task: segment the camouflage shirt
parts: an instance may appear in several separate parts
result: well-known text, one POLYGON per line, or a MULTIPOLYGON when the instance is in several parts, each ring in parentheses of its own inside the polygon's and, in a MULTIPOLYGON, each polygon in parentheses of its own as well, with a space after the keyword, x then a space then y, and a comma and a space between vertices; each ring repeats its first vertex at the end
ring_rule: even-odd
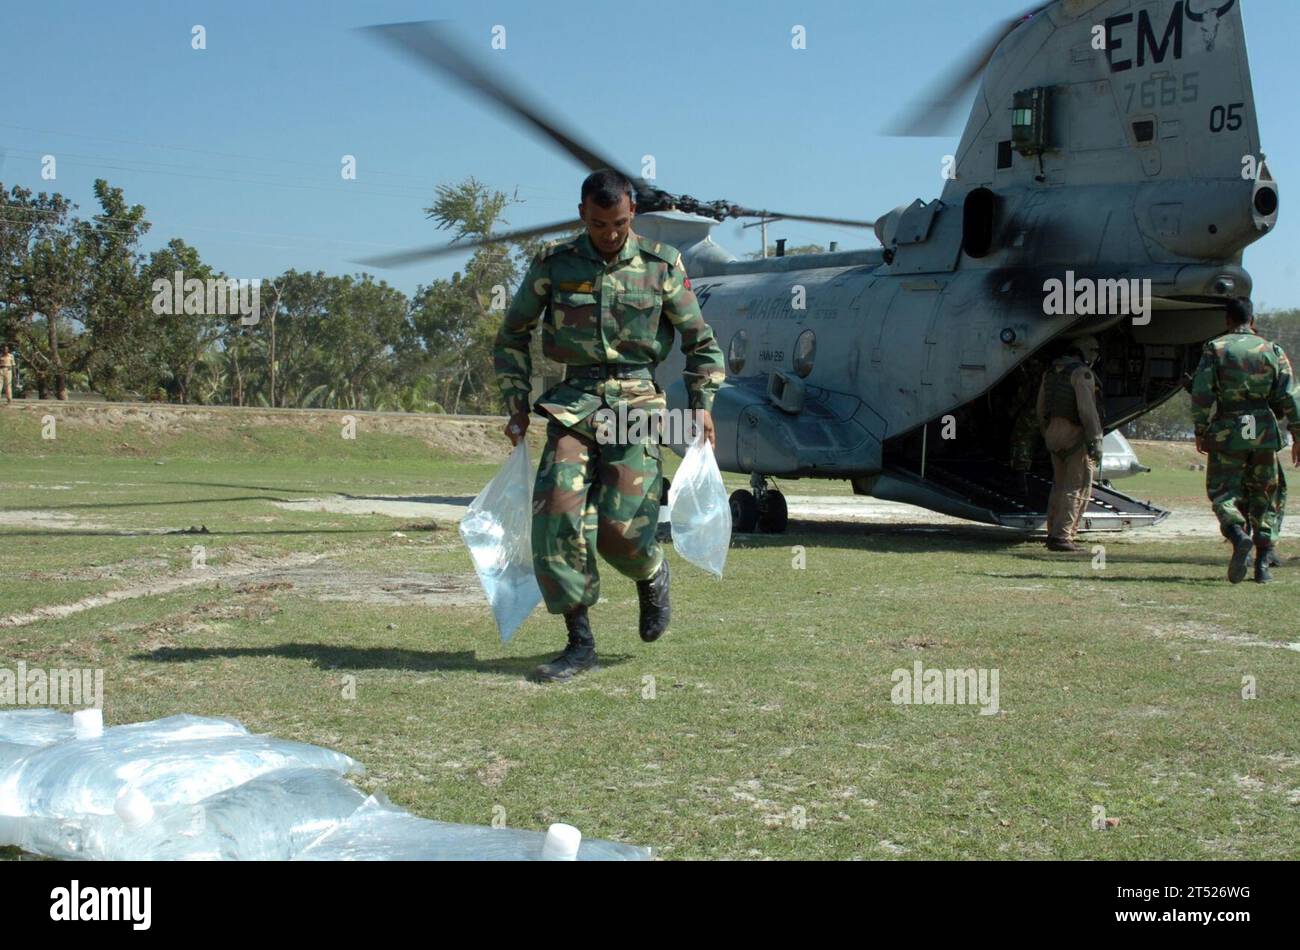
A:
POLYGON ((686 357, 684 376, 691 409, 711 409, 713 398, 725 375, 722 352, 702 315, 677 249, 631 233, 617 257, 608 262, 596 251, 585 232, 577 238, 549 245, 534 259, 495 339, 494 364, 508 413, 527 412, 531 383, 530 337, 540 318, 543 325, 543 351, 548 358, 571 367, 608 363, 653 368, 669 354, 676 332, 682 336, 681 348, 686 357))
POLYGON ((1284 349, 1247 330, 1229 332, 1207 343, 1191 387, 1193 424, 1197 437, 1207 436, 1207 449, 1223 451, 1279 450, 1282 445, 1277 419, 1284 416, 1292 436, 1300 436, 1300 407, 1293 384, 1291 367, 1284 349))

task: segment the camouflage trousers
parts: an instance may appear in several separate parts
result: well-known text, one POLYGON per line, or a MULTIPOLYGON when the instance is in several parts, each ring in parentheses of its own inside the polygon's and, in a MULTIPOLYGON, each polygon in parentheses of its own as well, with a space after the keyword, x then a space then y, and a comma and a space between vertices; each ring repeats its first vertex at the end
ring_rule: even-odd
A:
POLYGON ((1286 509, 1287 495, 1287 485, 1282 457, 1278 456, 1278 488, 1275 507, 1276 518, 1272 536, 1274 540, 1280 539, 1286 509))
POLYGON ((1274 450, 1241 451, 1211 451, 1208 456, 1206 490, 1214 512, 1222 528, 1238 525, 1254 532, 1255 540, 1268 543, 1276 536, 1279 520, 1279 467, 1274 450))
POLYGON ((658 571, 664 555, 656 539, 662 486, 661 447, 655 442, 622 444, 597 442, 592 426, 586 422, 568 428, 551 419, 547 427, 547 441, 541 457, 534 490, 532 533, 534 569, 549 613, 560 614, 580 605, 594 605, 600 596, 596 552, 621 573, 635 580, 647 580, 658 571))

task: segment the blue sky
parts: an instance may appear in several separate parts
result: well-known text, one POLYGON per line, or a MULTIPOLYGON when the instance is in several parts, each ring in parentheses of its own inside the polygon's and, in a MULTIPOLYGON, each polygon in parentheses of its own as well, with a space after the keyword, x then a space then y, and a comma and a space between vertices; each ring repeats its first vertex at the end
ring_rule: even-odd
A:
MULTIPOLYGON (((941 156, 953 151, 958 138, 898 139, 878 134, 895 109, 992 25, 1027 6, 1026 0, 797 0, 658 0, 650 4, 579 2, 306 2, 302 0, 6 3, 0 14, 0 79, 7 107, 0 114, 0 182, 65 193, 91 214, 93 178, 104 177, 149 211, 148 250, 178 235, 197 247, 205 259, 234 277, 272 275, 291 267, 337 273, 356 271, 351 259, 443 239, 422 213, 437 186, 471 175, 524 201, 507 212, 512 227, 570 218, 583 170, 540 141, 352 31, 365 24, 432 18, 453 20, 479 59, 524 82, 531 95, 623 165, 637 171, 642 154, 655 154, 659 185, 670 191, 792 211, 872 219, 902 203, 939 194, 941 156), (57 181, 42 182, 40 160, 47 153, 57 157, 57 181), (808 49, 790 49, 790 28, 806 26, 808 49), (357 180, 341 179, 344 154, 357 157, 357 180), (506 26, 506 50, 490 49, 491 29, 506 26), (191 27, 205 26, 207 49, 191 49, 191 27)), ((1300 178, 1300 123, 1295 122, 1295 40, 1300 34, 1300 4, 1292 0, 1242 0, 1264 147, 1284 197, 1279 229, 1246 252, 1258 306, 1300 307, 1300 278, 1293 248, 1300 224, 1287 210, 1288 186, 1300 178)), ((876 245, 868 231, 780 223, 768 232, 797 244, 837 240, 843 248, 876 245)), ((380 274, 405 291, 455 270, 461 258, 380 274)), ((728 221, 714 230, 715 239, 738 255, 758 249, 758 233, 728 221)))

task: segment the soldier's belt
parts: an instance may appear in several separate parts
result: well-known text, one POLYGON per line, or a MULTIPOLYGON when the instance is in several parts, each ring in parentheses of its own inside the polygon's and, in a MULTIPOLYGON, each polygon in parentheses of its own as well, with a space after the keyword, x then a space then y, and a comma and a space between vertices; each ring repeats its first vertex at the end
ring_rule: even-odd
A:
POLYGON ((645 365, 617 364, 596 364, 587 366, 570 366, 566 368, 566 379, 606 379, 610 378, 623 379, 653 379, 653 368, 645 365))
POLYGON ((1220 407, 1222 414, 1230 415, 1247 411, 1260 410, 1271 410, 1271 407, 1267 400, 1259 400, 1255 401, 1248 401, 1220 407))

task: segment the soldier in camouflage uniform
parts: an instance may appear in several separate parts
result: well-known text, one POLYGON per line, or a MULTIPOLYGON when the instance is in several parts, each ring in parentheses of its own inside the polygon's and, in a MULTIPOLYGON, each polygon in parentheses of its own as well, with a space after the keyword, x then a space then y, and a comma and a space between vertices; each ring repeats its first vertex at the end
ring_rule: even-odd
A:
MULTIPOLYGON (((1268 569, 1273 541, 1277 534, 1279 520, 1277 451, 1283 446, 1277 418, 1285 417, 1293 439, 1300 434, 1300 404, 1293 386, 1291 366, 1283 348, 1254 334, 1253 308, 1247 298, 1233 298, 1227 306, 1227 333, 1206 344, 1191 388, 1193 420, 1198 452, 1207 453, 1207 493, 1224 535, 1234 545, 1227 578, 1234 584, 1244 580, 1251 561, 1252 539, 1256 553, 1255 580, 1262 583, 1271 579, 1268 569)), ((1292 461, 1300 466, 1300 440, 1292 444, 1292 461)))
POLYGON ((1046 446, 1052 456, 1053 484, 1048 503, 1046 545, 1050 551, 1077 553, 1085 550, 1074 543, 1080 522, 1091 497, 1093 479, 1102 459, 1103 432, 1097 406, 1096 380, 1091 367, 1101 353, 1095 337, 1085 336, 1075 341, 1067 352, 1052 363, 1044 374, 1037 397, 1036 410, 1046 446))
POLYGON ((1282 458, 1278 458, 1278 489, 1276 495, 1274 529, 1272 533, 1274 544, 1270 549, 1266 561, 1267 566, 1280 566, 1282 559, 1276 550, 1276 543, 1281 536, 1287 501, 1287 484, 1282 458))
POLYGON ((540 319, 545 356, 568 367, 565 381, 543 394, 533 408, 547 419, 547 438, 535 482, 532 533, 534 568, 548 611, 565 617, 570 639, 563 654, 536 670, 542 681, 564 680, 595 665, 595 647, 586 609, 600 597, 596 553, 638 584, 641 639, 651 643, 665 631, 670 617, 668 562, 655 538, 662 490, 661 450, 654 433, 617 432, 606 422, 622 410, 629 421, 665 410, 667 401, 654 380, 654 367, 668 355, 678 333, 686 359, 684 376, 695 421, 713 443, 712 401, 724 377, 723 355, 701 313, 678 250, 636 235, 630 228, 635 208, 631 183, 620 173, 607 170, 591 174, 583 183, 580 213, 587 230, 575 239, 551 244, 534 259, 496 337, 495 367, 510 418, 505 431, 514 444, 523 438, 528 424, 531 381, 529 340, 540 319))

